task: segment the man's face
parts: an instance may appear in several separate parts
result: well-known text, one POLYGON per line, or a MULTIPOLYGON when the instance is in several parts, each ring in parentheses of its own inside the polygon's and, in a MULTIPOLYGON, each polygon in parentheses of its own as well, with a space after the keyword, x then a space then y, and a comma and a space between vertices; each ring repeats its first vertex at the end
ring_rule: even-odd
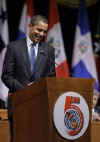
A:
POLYGON ((37 43, 43 40, 46 36, 47 31, 48 27, 48 24, 45 23, 41 21, 39 21, 36 25, 32 26, 33 25, 30 25, 29 32, 29 36, 33 42, 37 43))

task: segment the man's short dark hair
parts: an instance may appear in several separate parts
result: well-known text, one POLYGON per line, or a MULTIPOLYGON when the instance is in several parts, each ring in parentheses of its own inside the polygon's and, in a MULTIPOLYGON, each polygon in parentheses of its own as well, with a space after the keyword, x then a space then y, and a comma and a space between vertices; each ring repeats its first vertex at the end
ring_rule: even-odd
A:
POLYGON ((31 24, 34 26, 35 25, 40 21, 44 22, 44 23, 48 24, 47 18, 44 16, 40 15, 36 15, 32 17, 30 23, 31 24))

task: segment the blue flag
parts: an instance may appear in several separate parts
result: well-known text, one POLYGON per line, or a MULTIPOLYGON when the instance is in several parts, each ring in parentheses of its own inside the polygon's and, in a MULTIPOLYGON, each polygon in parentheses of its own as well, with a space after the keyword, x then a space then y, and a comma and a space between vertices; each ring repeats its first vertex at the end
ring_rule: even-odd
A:
POLYGON ((84 0, 81 0, 80 3, 78 17, 78 21, 76 27, 75 40, 73 52, 72 63, 72 75, 73 77, 86 78, 94 78, 96 80, 95 83, 95 88, 94 86, 95 91, 99 93, 99 86, 97 74, 95 62, 93 52, 92 41, 90 29, 88 21, 88 15, 84 0))

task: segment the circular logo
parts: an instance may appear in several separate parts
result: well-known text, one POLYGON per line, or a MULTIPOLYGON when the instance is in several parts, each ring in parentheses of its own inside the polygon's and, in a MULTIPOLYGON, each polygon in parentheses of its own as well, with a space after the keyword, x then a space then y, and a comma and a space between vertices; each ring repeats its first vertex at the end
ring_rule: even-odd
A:
POLYGON ((60 135, 66 139, 68 139, 73 140, 78 138, 83 135, 85 131, 86 131, 89 124, 89 109, 87 104, 84 98, 79 94, 75 92, 68 92, 63 94, 57 99, 55 106, 54 105, 54 109, 53 118, 55 126, 60 135))

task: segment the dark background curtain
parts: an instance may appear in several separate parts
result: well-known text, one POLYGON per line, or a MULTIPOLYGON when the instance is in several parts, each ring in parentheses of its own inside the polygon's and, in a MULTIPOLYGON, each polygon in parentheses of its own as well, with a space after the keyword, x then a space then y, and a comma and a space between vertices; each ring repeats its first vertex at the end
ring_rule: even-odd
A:
MULTIPOLYGON (((78 8, 73 8, 66 6, 58 4, 58 7, 60 19, 62 31, 63 37, 64 39, 65 49, 67 56, 69 66, 70 68, 71 62, 72 54, 74 39, 75 33, 75 29, 77 21, 78 8)), ((24 0, 7 0, 8 18, 9 29, 10 41, 16 40, 16 35, 17 37, 19 23, 22 10, 24 2, 24 0)), ((97 25, 98 18, 99 14, 100 5, 100 1, 97 2, 97 3, 91 6, 87 7, 88 11, 88 15, 89 21, 93 42, 95 41, 95 37, 94 37, 97 25)), ((47 17, 48 17, 48 14, 49 0, 34 0, 35 15, 36 14, 41 14, 47 17)))

